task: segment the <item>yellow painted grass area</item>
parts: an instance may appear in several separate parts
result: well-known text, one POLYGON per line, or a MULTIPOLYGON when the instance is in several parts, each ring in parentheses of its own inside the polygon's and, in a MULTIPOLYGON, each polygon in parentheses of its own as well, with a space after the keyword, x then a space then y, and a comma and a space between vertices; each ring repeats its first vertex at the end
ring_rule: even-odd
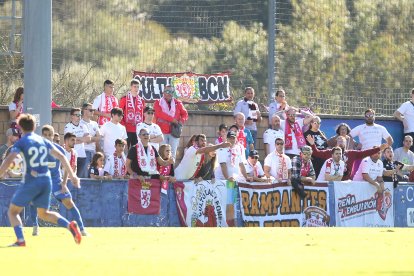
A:
MULTIPOLYGON (((300 275, 326 275, 331 272, 338 275, 361 274, 383 274, 414 275, 414 229, 404 228, 235 228, 231 229, 149 228, 88 228, 89 233, 93 236, 84 238, 81 245, 76 245, 68 232, 60 228, 41 228, 40 237, 31 237, 31 227, 25 229, 27 248, 0 248, 0 275, 152 275, 283 275, 287 274, 300 275)), ((13 229, 9 228, 0 228, 0 245, 6 245, 15 241, 13 229)))

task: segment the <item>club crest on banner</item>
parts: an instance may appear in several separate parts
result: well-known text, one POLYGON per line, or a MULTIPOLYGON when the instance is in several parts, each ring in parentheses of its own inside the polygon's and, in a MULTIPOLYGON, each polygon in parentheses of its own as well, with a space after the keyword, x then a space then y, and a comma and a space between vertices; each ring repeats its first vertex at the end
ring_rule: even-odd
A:
POLYGON ((143 182, 145 183, 142 183, 141 196, 141 207, 145 209, 149 207, 151 202, 151 193, 150 186, 151 188, 151 183, 147 182, 143 182))
POLYGON ((174 88, 174 97, 184 102, 189 103, 197 103, 200 99, 199 87, 197 78, 193 76, 194 77, 191 77, 186 74, 183 75, 178 77, 176 76, 175 75, 172 79, 172 85, 174 88))
POLYGON ((327 212, 323 209, 315 206, 311 206, 306 208, 303 212, 302 228, 303 227, 329 227, 330 217, 327 212))
POLYGON ((223 219, 223 211, 220 202, 221 201, 220 197, 217 193, 213 186, 196 185, 196 192, 192 199, 191 198, 192 203, 191 207, 193 212, 191 218, 191 225, 194 227, 217 227, 223 219))

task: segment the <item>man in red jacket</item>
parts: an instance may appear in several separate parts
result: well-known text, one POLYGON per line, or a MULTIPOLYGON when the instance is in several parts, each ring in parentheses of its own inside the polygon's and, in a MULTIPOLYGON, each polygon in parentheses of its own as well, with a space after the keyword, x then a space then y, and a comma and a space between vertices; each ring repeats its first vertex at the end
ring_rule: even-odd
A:
POLYGON ((130 91, 126 92, 128 93, 120 99, 119 106, 123 111, 124 116, 121 122, 121 124, 125 126, 127 133, 127 145, 128 149, 135 145, 137 142, 136 126, 144 120, 143 114, 145 107, 145 101, 138 95, 140 83, 138 79, 133 79, 130 83, 130 91))
MULTIPOLYGON (((379 147, 374 148, 365 150, 345 150, 346 144, 346 139, 342 136, 338 136, 337 141, 337 146, 342 149, 342 159, 345 163, 345 168, 344 175, 341 181, 349 180, 353 173, 354 168, 353 167, 355 161, 374 154, 386 148, 389 144, 383 144, 379 147)), ((312 147, 313 153, 312 155, 319 158, 327 159, 332 156, 332 149, 320 150, 317 149, 314 142, 314 138, 309 134, 306 138, 312 147)))
POLYGON ((156 120, 156 124, 159 125, 164 136, 163 144, 167 144, 171 145, 172 153, 172 157, 175 158, 177 149, 179 142, 179 137, 173 137, 171 134, 171 124, 183 124, 188 118, 188 113, 181 101, 173 98, 174 88, 170 85, 166 85, 163 92, 163 97, 160 99, 155 101, 154 106, 156 120))

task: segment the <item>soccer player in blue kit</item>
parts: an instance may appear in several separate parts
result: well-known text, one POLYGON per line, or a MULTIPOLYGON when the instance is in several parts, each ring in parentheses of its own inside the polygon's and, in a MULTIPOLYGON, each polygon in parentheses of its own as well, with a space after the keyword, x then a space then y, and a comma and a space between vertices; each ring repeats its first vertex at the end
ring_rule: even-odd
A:
POLYGON ((57 213, 49 210, 50 205, 51 181, 51 177, 49 169, 49 153, 59 160, 66 171, 74 186, 79 187, 80 180, 72 170, 69 163, 64 155, 49 141, 34 133, 36 123, 35 116, 28 114, 21 114, 18 119, 18 123, 23 133, 22 138, 15 143, 11 150, 11 152, 0 167, 0 178, 2 178, 9 165, 19 152, 23 156, 25 167, 23 182, 19 187, 12 198, 8 213, 10 222, 16 234, 17 240, 12 246, 26 246, 23 234, 22 221, 19 215, 25 206, 32 202, 37 209, 38 216, 43 220, 67 228, 73 236, 76 243, 80 244, 82 236, 75 221, 70 222, 57 213))
MULTIPOLYGON (((64 170, 63 181, 60 166, 60 161, 53 156, 49 155, 49 169, 51 173, 52 185, 52 192, 53 196, 65 206, 65 208, 69 210, 77 223, 80 229, 82 236, 86 236, 88 235, 84 227, 82 219, 79 211, 72 199, 72 196, 70 192, 67 187, 67 181, 68 173, 64 170)), ((44 125, 42 128, 42 137, 45 138, 54 144, 55 147, 63 154, 65 154, 65 150, 59 145, 53 142, 54 134, 54 128, 50 125, 44 125)), ((33 235, 37 237, 38 233, 37 215, 35 211, 31 216, 37 222, 33 228, 33 235)))

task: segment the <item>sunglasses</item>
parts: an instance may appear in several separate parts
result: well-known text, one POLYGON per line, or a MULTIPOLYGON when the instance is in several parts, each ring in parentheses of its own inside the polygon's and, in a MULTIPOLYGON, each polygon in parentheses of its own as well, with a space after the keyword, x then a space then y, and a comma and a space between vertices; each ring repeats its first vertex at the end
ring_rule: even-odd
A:
POLYGON ((372 114, 368 114, 364 116, 367 118, 372 118, 376 115, 372 114))
POLYGON ((257 160, 260 158, 257 156, 252 156, 254 157, 250 157, 257 160))
POLYGON ((151 134, 147 133, 143 133, 139 135, 143 136, 149 136, 151 134))
POLYGON ((147 112, 148 115, 153 115, 155 113, 153 112, 147 112))
POLYGON ((82 115, 80 114, 72 114, 73 116, 80 117, 82 115))
POLYGON ((284 145, 284 143, 282 142, 277 142, 276 145, 284 145))

